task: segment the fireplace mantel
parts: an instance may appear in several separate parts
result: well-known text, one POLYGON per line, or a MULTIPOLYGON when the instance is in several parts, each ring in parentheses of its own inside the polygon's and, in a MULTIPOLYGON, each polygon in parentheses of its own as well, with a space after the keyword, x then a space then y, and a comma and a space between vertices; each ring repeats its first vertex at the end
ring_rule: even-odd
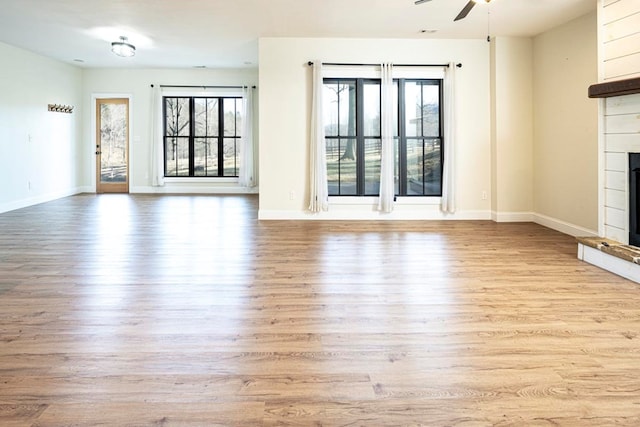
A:
POLYGON ((605 98, 640 93, 640 77, 628 79, 607 82, 591 85, 588 90, 588 94, 589 98, 605 98))

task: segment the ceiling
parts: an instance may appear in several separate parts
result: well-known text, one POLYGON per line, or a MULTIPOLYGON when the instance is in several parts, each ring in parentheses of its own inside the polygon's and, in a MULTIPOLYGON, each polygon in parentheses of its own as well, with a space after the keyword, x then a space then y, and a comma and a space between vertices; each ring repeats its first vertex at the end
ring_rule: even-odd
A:
POLYGON ((469 0, 435 0, 416 6, 413 0, 0 0, 0 41, 82 67, 190 68, 195 67, 221 68, 256 67, 258 59, 258 38, 266 37, 429 38, 486 38, 489 24, 491 36, 533 36, 595 10, 597 0, 493 0, 490 6, 478 4, 465 19, 453 23, 454 18, 469 0), (127 36, 138 49, 134 58, 120 58, 110 53, 110 43, 121 35, 127 36))

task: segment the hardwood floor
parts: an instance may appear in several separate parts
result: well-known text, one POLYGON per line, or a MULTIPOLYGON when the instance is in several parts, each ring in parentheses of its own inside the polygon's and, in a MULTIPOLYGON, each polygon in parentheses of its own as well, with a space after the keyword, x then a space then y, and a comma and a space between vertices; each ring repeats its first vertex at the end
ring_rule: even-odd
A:
POLYGON ((640 286, 577 260, 575 239, 534 224, 500 224, 478 221, 452 222, 258 222, 255 197, 80 195, 0 215, 0 426, 277 426, 373 426, 400 425, 453 426, 640 425, 640 286))

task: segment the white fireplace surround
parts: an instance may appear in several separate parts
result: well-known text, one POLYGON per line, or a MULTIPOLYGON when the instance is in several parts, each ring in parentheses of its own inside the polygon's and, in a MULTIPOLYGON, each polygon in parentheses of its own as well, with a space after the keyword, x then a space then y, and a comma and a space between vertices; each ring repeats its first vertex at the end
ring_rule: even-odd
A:
POLYGON ((629 206, 628 153, 640 152, 640 94, 634 94, 607 98, 603 102, 603 138, 601 152, 603 161, 601 177, 600 218, 599 234, 602 236, 628 245, 629 219, 629 206))
POLYGON ((640 264, 631 260, 625 260, 613 254, 617 251, 608 251, 609 245, 615 245, 619 242, 623 251, 629 240, 629 153, 640 153, 640 94, 607 97, 601 100, 601 133, 600 146, 599 233, 604 242, 594 247, 579 241, 578 248, 578 258, 636 282, 640 284, 640 264))

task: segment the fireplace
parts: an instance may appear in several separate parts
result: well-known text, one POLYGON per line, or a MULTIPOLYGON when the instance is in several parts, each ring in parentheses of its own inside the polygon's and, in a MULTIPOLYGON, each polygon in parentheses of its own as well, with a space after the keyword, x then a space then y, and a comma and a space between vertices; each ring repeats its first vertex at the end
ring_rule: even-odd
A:
POLYGON ((627 79, 603 82, 589 87, 589 98, 604 98, 601 111, 603 137, 600 154, 602 158, 600 196, 599 235, 617 242, 640 248, 640 76, 627 79))

